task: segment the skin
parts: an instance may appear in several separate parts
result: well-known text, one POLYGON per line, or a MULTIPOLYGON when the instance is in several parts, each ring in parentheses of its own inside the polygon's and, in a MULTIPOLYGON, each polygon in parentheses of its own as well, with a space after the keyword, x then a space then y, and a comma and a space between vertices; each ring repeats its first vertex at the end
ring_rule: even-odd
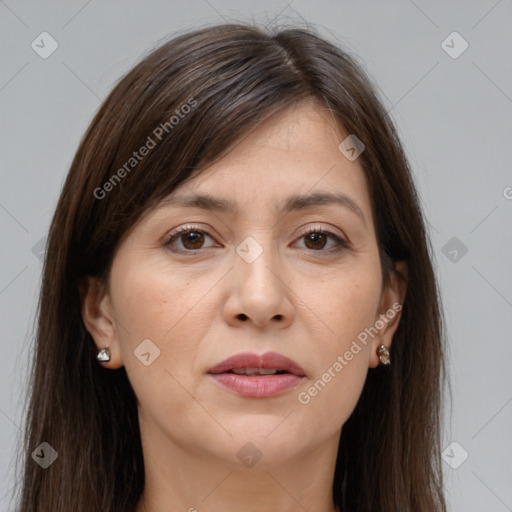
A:
MULTIPOLYGON (((107 286, 88 278, 81 309, 84 321, 99 350, 109 345, 112 359, 103 366, 114 369, 124 365, 137 398, 146 476, 145 489, 136 512, 267 510, 290 512, 301 509, 333 512, 332 483, 340 432, 358 401, 368 370, 378 365, 377 347, 382 343, 390 348, 400 317, 399 312, 374 336, 332 380, 305 405, 298 401, 298 394, 308 390, 350 347, 358 334, 371 326, 396 303, 403 304, 406 281, 393 277, 388 287, 382 289, 380 260, 366 179, 358 160, 348 161, 337 147, 346 136, 336 125, 329 111, 315 100, 308 100, 262 123, 220 160, 179 187, 172 195, 207 194, 236 201, 239 211, 230 213, 165 205, 150 212, 126 235, 116 252, 107 286), (235 353, 276 351, 296 360, 307 373, 301 385, 273 398, 243 398, 222 387, 205 373, 214 365, 235 353), (363 211, 365 223, 349 209, 338 204, 318 205, 284 214, 274 210, 291 193, 308 194, 323 191, 348 194, 363 211), (234 250, 248 235, 254 238, 264 251, 249 264, 234 250), (302 231, 307 227, 327 229, 350 243, 339 252, 328 251, 338 245, 331 236, 311 241, 302 231), (185 224, 207 232, 202 243, 183 235, 166 247, 164 237, 185 224), (144 339, 151 339, 161 352, 147 367, 133 353, 144 339), (246 467, 237 457, 237 452, 251 441, 263 456, 253 467, 246 467)), ((400 262, 396 268, 406 276, 407 268, 400 262)))

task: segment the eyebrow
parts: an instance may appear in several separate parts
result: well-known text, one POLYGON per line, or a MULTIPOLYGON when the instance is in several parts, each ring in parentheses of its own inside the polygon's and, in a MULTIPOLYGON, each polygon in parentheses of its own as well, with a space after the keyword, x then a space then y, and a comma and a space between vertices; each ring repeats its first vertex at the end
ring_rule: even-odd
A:
MULTIPOLYGON (((330 192, 317 192, 310 194, 295 194, 288 197, 279 204, 276 209, 276 213, 284 214, 295 211, 299 211, 318 206, 333 205, 338 205, 344 207, 358 216, 367 228, 366 219, 362 210, 354 200, 345 194, 330 192)), ((196 208, 224 213, 238 213, 238 207, 235 202, 227 199, 204 194, 205 195, 186 195, 169 196, 161 202, 161 206, 196 208)))

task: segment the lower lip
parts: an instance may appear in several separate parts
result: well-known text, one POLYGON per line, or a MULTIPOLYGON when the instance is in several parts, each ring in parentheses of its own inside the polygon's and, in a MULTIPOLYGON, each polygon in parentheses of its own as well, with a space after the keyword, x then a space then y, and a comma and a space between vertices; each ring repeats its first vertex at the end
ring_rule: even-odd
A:
POLYGON ((304 377, 289 373, 283 374, 254 376, 240 375, 229 373, 222 373, 220 374, 209 374, 218 382, 222 385, 240 395, 245 397, 262 398, 276 396, 286 391, 295 387, 302 381, 304 377))

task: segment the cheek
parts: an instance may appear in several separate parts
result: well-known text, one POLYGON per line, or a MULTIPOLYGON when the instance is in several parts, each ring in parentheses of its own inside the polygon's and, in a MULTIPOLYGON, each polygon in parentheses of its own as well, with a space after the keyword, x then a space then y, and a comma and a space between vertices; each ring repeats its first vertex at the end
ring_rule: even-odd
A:
POLYGON ((302 390, 298 396, 299 407, 303 409, 303 413, 309 423, 310 432, 315 432, 318 437, 326 437, 339 430, 351 415, 358 401, 364 385, 368 369, 367 361, 368 357, 367 349, 363 349, 351 361, 344 365, 335 358, 310 383, 308 387, 302 390))
POLYGON ((115 292, 112 301, 116 318, 118 322, 118 337, 120 342, 124 365, 135 385, 138 378, 151 379, 155 372, 147 372, 148 368, 153 369, 160 367, 163 371, 167 370, 178 377, 187 378, 186 369, 192 366, 197 343, 202 339, 210 324, 208 312, 203 310, 201 299, 205 291, 205 287, 191 286, 194 280, 182 272, 173 272, 159 261, 144 264, 140 261, 129 264, 120 260, 111 277, 112 288, 115 292), (158 355, 149 366, 145 366, 136 356, 143 340, 152 340, 151 343, 144 341, 150 351, 158 355), (200 309, 202 314, 196 314, 200 309))
POLYGON ((310 337, 317 340, 313 357, 315 361, 315 372, 308 384, 297 398, 299 403, 309 411, 308 416, 318 431, 332 432, 341 427, 351 414, 356 405, 365 382, 371 353, 371 338, 366 335, 366 330, 374 325, 380 297, 381 285, 380 265, 374 261, 358 270, 339 272, 321 280, 316 287, 316 292, 306 293, 306 287, 301 297, 317 317, 311 317, 308 328, 310 337))
POLYGON ((329 273, 312 283, 306 283, 301 287, 300 300, 316 315, 310 317, 309 326, 313 339, 323 339, 322 343, 316 345, 324 355, 324 363, 336 353, 342 353, 348 349, 353 339, 375 322, 381 291, 381 282, 380 265, 373 257, 369 257, 366 265, 359 265, 329 273))
POLYGON ((152 258, 142 258, 120 261, 112 275, 112 289, 116 290, 113 301, 116 314, 127 328, 121 338, 130 345, 143 339, 153 337, 155 343, 167 344, 172 343, 176 336, 177 331, 190 330, 202 325, 187 321, 190 314, 200 306, 200 300, 205 291, 216 283, 214 278, 210 284, 208 277, 191 275, 175 269, 170 266, 163 255, 152 258))
POLYGON ((113 299, 114 311, 120 323, 118 333, 124 365, 132 387, 142 407, 143 414, 164 421, 182 413, 193 417, 196 413, 199 420, 204 421, 200 408, 192 409, 190 395, 187 390, 193 391, 194 385, 190 369, 194 367, 199 349, 200 340, 204 338, 211 325, 210 312, 205 310, 202 298, 205 293, 217 280, 202 279, 205 285, 200 288, 191 284, 195 280, 181 272, 172 272, 159 262, 144 266, 140 261, 136 264, 119 265, 112 274, 112 289, 117 291, 113 299), (149 357, 141 356, 148 353, 149 357))

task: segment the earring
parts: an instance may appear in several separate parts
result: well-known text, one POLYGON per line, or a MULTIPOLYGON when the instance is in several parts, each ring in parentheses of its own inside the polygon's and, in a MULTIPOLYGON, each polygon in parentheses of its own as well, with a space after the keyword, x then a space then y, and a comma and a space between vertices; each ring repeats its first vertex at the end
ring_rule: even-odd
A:
POLYGON ((96 354, 97 361, 101 363, 110 361, 111 357, 111 353, 109 348, 105 347, 96 354))
POLYGON ((378 347, 377 351, 380 361, 383 365, 389 366, 390 364, 390 354, 388 348, 383 344, 382 344, 378 347))

